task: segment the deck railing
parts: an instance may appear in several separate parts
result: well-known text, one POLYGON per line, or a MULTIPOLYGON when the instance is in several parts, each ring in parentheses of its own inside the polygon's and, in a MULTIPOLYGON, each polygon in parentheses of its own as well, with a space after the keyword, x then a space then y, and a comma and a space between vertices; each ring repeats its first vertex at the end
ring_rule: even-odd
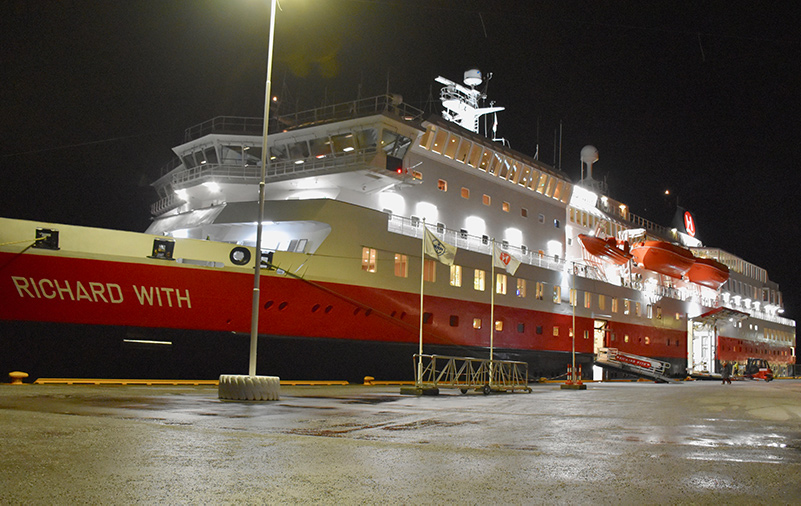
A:
POLYGON ((415 384, 419 388, 454 388, 461 389, 463 393, 470 389, 482 390, 486 395, 492 391, 530 391, 528 384, 528 366, 527 362, 482 359, 478 358, 435 355, 425 355, 415 354, 413 358, 414 362, 415 377, 421 380, 415 384), (422 363, 422 370, 418 369, 422 363))

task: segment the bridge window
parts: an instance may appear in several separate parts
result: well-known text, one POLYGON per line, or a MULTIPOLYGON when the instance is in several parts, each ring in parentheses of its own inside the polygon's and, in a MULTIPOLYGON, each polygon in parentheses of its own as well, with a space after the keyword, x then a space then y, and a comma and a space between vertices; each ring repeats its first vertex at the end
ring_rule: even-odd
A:
POLYGON ((471 142, 466 140, 462 140, 456 155, 455 159, 460 162, 465 163, 467 159, 469 153, 472 146, 471 142))
POLYGON ((460 138, 457 136, 452 134, 449 139, 445 150, 444 155, 445 156, 452 159, 454 158, 458 147, 460 138))
POLYGON ((484 194, 482 198, 482 203, 487 206, 490 206, 491 204, 491 197, 488 195, 484 194))
POLYGON ((439 179, 437 185, 438 190, 445 192, 447 191, 447 181, 442 179, 439 179))

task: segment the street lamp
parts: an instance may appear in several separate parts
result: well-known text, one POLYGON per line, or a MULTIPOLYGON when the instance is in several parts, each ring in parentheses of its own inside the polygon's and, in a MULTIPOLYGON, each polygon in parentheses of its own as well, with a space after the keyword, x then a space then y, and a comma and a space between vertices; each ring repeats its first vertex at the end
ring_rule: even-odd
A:
POLYGON ((274 38, 276 0, 271 0, 265 95, 263 137, 261 160, 261 170, 259 186, 259 208, 257 220, 256 247, 253 288, 249 368, 248 376, 238 375, 220 375, 218 394, 220 399, 243 400, 279 400, 280 378, 273 376, 257 376, 256 373, 260 292, 261 244, 262 240, 262 222, 264 211, 264 199, 267 155, 267 148, 272 66, 274 38))

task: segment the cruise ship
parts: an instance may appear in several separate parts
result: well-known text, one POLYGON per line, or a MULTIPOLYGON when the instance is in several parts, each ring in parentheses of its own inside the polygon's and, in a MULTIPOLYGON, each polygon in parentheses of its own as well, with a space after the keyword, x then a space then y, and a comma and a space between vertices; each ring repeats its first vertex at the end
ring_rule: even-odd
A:
POLYGON ((795 322, 783 317, 782 295, 763 267, 697 240, 694 215, 679 208, 675 222, 661 225, 632 213, 625 203, 614 200, 592 173, 599 152, 590 145, 581 150, 582 176, 577 182, 557 168, 511 149, 496 134, 498 106, 488 105, 482 73, 471 68, 461 84, 439 76, 442 114, 425 114, 394 95, 374 97, 271 118, 265 144, 263 119, 220 116, 186 130, 184 142, 173 148, 174 160, 153 184, 159 199, 151 206, 152 224, 142 233, 0 218, 0 370, 23 370, 35 377, 125 377, 208 378, 247 371, 255 270, 259 275, 257 372, 289 379, 413 379, 413 357, 421 341, 426 354, 525 361, 530 378, 560 378, 574 358, 587 380, 613 376, 592 364, 599 354, 611 350, 664 362, 671 377, 716 376, 725 362, 743 365, 750 358, 768 360, 777 375, 786 374, 795 363, 795 322), (426 232, 457 251, 447 263, 424 253, 426 232), (262 172, 264 176, 262 213, 259 206, 262 172))

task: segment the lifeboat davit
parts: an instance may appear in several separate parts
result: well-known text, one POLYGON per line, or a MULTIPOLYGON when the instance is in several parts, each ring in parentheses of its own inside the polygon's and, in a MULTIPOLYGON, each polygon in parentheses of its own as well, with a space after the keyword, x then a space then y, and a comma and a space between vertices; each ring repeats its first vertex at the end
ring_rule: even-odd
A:
POLYGON ((689 250, 671 243, 662 241, 646 241, 630 249, 637 262, 645 268, 675 278, 680 278, 690 270, 696 259, 689 250))
POLYGON ((624 244, 624 249, 619 248, 615 239, 611 238, 606 240, 596 237, 583 234, 579 234, 578 237, 585 250, 591 254, 618 265, 623 265, 634 257, 628 251, 628 245, 624 244))
POLYGON ((691 282, 717 290, 729 279, 729 270, 727 266, 713 259, 703 258, 696 258, 694 263, 687 273, 687 277, 691 282))

